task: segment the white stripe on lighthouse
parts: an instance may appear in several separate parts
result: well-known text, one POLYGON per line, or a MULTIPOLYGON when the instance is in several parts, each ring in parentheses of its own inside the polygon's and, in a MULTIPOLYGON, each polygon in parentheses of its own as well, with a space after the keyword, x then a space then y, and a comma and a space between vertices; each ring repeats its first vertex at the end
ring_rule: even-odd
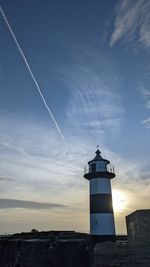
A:
POLYGON ((111 194, 111 190, 110 179, 106 178, 94 178, 90 180, 90 192, 91 196, 93 194, 111 194))
POLYGON ((99 213, 97 214, 90 214, 90 233, 93 235, 115 235, 114 217, 113 213, 99 213))

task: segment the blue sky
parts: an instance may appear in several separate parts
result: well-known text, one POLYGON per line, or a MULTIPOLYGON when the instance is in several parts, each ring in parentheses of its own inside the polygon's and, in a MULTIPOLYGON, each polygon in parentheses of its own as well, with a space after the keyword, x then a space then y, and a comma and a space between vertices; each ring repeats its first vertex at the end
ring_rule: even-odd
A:
POLYGON ((82 178, 85 163, 93 157, 98 144, 104 157, 109 159, 114 164, 116 172, 116 178, 112 181, 113 195, 118 197, 118 201, 123 207, 115 211, 117 233, 125 233, 124 216, 138 208, 149 208, 150 194, 149 174, 150 146, 149 140, 150 128, 150 65, 149 61, 150 47, 150 1, 142 0, 133 1, 129 0, 119 1, 115 0, 87 1, 49 1, 31 0, 28 4, 26 0, 1 1, 1 6, 24 53, 32 71, 59 127, 69 150, 69 154, 51 117, 47 111, 4 20, 1 13, 0 20, 0 149, 0 189, 1 195, 0 208, 1 219, 0 226, 0 232, 28 231, 35 227, 40 230, 57 229, 71 229, 81 231, 88 231, 89 227, 88 216, 88 183, 82 178))

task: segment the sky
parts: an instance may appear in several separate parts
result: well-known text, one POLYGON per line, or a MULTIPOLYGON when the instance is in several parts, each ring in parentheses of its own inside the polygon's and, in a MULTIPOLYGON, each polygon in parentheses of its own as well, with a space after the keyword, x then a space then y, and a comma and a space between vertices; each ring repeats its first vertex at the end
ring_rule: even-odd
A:
POLYGON ((89 232, 89 182, 83 178, 84 168, 88 161, 94 158, 97 144, 99 146, 103 157, 111 161, 115 168, 116 177, 112 181, 112 189, 114 205, 116 232, 120 234, 126 233, 125 216, 138 209, 150 208, 150 141, 150 59, 150 1, 144 0, 101 0, 87 1, 59 0, 29 0, 1 0, 0 5, 13 31, 34 76, 34 80, 13 38, 1 12, 0 17, 0 179, 0 234, 30 231, 34 228, 41 230, 73 230, 83 232, 89 232), (44 98, 40 95, 37 84, 44 98))

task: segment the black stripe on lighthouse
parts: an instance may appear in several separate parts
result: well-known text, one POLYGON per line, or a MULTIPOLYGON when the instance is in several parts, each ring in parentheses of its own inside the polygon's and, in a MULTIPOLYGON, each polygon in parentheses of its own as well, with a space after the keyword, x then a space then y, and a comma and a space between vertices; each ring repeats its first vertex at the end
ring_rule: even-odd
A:
POLYGON ((90 195, 90 211, 91 215, 93 213, 113 213, 112 201, 112 197, 111 194, 96 194, 94 195, 90 195))

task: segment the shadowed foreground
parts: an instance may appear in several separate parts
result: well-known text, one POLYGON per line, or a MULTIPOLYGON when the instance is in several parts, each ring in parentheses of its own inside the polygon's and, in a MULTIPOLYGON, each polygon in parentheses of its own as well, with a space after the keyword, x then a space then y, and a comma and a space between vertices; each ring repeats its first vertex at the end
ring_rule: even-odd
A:
POLYGON ((127 236, 117 236, 117 244, 110 241, 101 243, 96 245, 93 251, 93 254, 90 260, 90 236, 87 234, 77 233, 73 231, 61 231, 39 232, 35 230, 29 233, 16 234, 11 236, 0 237, 0 267, 91 267, 90 263, 92 258, 92 267, 150 267, 150 240, 138 240, 135 242, 127 242, 127 236))
POLYGON ((52 232, 47 236, 39 237, 35 234, 35 238, 30 238, 31 234, 14 235, 8 239, 0 239, 0 267, 68 267, 89 267, 89 257, 88 238, 84 235, 72 232, 71 234, 67 233, 59 232, 59 234, 52 232))
POLYGON ((99 244, 97 244, 94 250, 93 257, 93 267, 138 267, 136 266, 143 267, 150 267, 150 241, 148 242, 133 242, 126 244, 120 243, 116 244, 111 242, 107 242, 99 244))

